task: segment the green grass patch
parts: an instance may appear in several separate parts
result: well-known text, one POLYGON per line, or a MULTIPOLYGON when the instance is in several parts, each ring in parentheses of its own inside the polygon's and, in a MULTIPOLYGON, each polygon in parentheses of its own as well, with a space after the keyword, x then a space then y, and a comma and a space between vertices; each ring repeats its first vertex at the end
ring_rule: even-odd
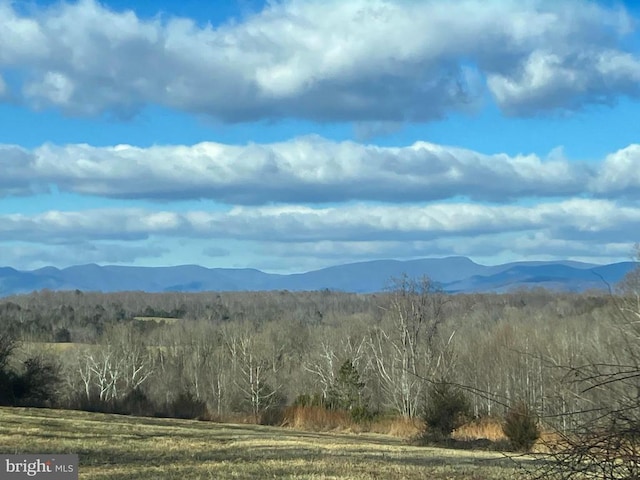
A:
POLYGON ((80 460, 80 479, 222 479, 353 479, 516 479, 521 475, 517 464, 527 460, 514 460, 496 452, 464 451, 412 446, 400 439, 385 435, 365 434, 310 433, 283 428, 165 419, 156 419, 44 409, 0 408, 0 451, 6 453, 78 453, 80 460))

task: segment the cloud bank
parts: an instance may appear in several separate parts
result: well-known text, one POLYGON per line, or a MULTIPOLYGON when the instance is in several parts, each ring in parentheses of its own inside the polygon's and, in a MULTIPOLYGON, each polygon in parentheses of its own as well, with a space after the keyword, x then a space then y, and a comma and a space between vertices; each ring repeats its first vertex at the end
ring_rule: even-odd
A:
POLYGON ((199 258, 202 263, 215 256, 216 265, 247 266, 285 271, 300 271, 335 263, 374 258, 406 258, 457 254, 480 258, 569 258, 601 262, 628 257, 640 226, 640 207, 624 206, 609 200, 575 199, 528 206, 433 203, 424 205, 373 206, 368 203, 317 208, 298 206, 233 207, 225 211, 190 210, 182 212, 133 208, 62 211, 52 210, 36 214, 0 214, 0 235, 5 255, 20 259, 13 265, 24 268, 41 266, 47 263, 61 265, 91 262, 130 263, 140 259, 160 259, 174 247, 190 251, 191 258, 199 258), (238 255, 246 260, 238 264, 238 255))
POLYGON ((503 112, 516 117, 577 110, 592 104, 612 103, 621 97, 640 97, 640 55, 625 41, 634 34, 634 24, 626 10, 586 1, 507 0, 499 1, 464 0, 459 2, 370 0, 287 0, 269 3, 259 13, 220 25, 199 25, 191 19, 161 15, 144 19, 132 11, 111 10, 94 0, 19 8, 18 2, 0 1, 0 97, 38 109, 54 107, 72 115, 91 116, 108 113, 127 118, 149 104, 206 115, 227 123, 291 117, 323 121, 425 122, 439 119, 453 112, 468 112, 480 108, 487 91, 503 112))
POLYGON ((376 206, 360 204, 321 208, 299 206, 234 207, 224 212, 196 211, 177 212, 171 211, 154 211, 136 208, 85 210, 69 212, 54 210, 32 215, 20 214, 0 214, 0 234, 5 241, 21 241, 61 243, 94 240, 140 240, 155 236, 197 238, 218 238, 288 242, 336 240, 345 241, 417 240, 451 237, 527 231, 552 232, 556 238, 572 239, 587 238, 613 241, 617 238, 630 237, 640 230, 640 206, 622 206, 613 201, 576 199, 528 206, 503 205, 499 206, 462 203, 394 206, 376 206))
POLYGON ((541 158, 535 155, 509 156, 505 154, 488 155, 466 149, 420 142, 404 147, 383 147, 352 142, 336 142, 317 137, 304 137, 273 144, 251 144, 243 146, 203 143, 190 146, 159 146, 143 148, 126 145, 98 147, 82 144, 61 146, 50 144, 31 150, 11 145, 0 145, 0 168, 5 174, 0 179, 0 196, 30 195, 49 191, 52 185, 64 192, 123 199, 169 200, 209 199, 228 204, 258 205, 277 202, 288 203, 314 203, 352 201, 374 201, 400 203, 430 201, 461 197, 476 201, 506 202, 529 197, 542 198, 584 196, 607 198, 640 198, 640 145, 634 144, 609 155, 599 163, 575 162, 560 158, 541 158))

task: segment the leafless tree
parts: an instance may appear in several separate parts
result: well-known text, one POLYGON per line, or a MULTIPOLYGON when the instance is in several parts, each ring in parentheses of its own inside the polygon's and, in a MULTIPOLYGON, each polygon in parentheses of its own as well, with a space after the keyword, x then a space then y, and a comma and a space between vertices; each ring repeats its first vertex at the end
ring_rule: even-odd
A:
POLYGON ((432 376, 442 358, 441 353, 436 348, 436 336, 444 319, 444 307, 448 298, 427 276, 417 280, 404 276, 393 280, 386 304, 381 307, 386 311, 390 325, 375 328, 370 335, 369 344, 372 360, 389 403, 403 416, 410 417, 417 415, 423 398, 424 379, 432 376))
POLYGON ((333 345, 326 339, 322 339, 319 343, 319 350, 312 358, 308 359, 302 364, 305 371, 313 375, 320 385, 320 391, 323 401, 326 401, 331 387, 335 382, 336 369, 339 361, 333 345))
POLYGON ((91 400, 94 390, 99 400, 103 402, 111 402, 120 398, 141 386, 153 374, 152 356, 147 347, 128 327, 114 328, 114 329, 105 338, 103 344, 84 347, 77 351, 74 361, 73 373, 77 374, 81 380, 84 395, 87 400, 91 400))
POLYGON ((281 385, 274 383, 277 379, 275 375, 278 369, 273 363, 273 358, 268 353, 263 342, 264 338, 253 332, 247 324, 242 324, 233 329, 226 329, 225 334, 225 341, 231 361, 234 383, 240 394, 242 401, 246 403, 255 421, 259 422, 263 413, 275 404, 281 385))
POLYGON ((317 333, 320 338, 316 348, 306 359, 303 363, 303 369, 312 375, 320 387, 320 393, 323 401, 327 400, 329 392, 336 382, 336 376, 339 368, 348 359, 358 371, 365 372, 369 370, 368 341, 367 337, 364 333, 359 335, 346 333, 342 335, 335 335, 335 333, 325 329, 317 333))

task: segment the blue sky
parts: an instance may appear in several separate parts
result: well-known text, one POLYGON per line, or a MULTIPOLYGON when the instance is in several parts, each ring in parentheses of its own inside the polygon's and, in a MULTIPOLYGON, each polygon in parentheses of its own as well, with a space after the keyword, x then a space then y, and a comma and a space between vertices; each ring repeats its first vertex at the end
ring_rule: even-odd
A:
POLYGON ((370 0, 198 1, 0 1, 0 264, 22 269, 90 263, 134 265, 199 264, 214 267, 252 267, 274 272, 298 272, 351 261, 464 255, 486 265, 515 260, 572 259, 598 263, 628 260, 640 235, 640 10, 637 2, 591 1, 370 0))

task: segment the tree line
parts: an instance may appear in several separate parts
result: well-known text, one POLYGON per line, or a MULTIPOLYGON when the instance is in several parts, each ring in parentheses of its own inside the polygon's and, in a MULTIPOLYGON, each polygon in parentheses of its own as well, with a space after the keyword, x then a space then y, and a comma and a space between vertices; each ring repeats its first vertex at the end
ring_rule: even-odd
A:
POLYGON ((537 290, 524 290, 507 294, 447 295, 427 278, 415 279, 404 277, 393 281, 387 293, 362 295, 333 292, 264 292, 180 294, 41 292, 8 298, 0 302, 0 321, 5 332, 21 341, 23 355, 35 354, 55 360, 63 374, 57 397, 60 404, 74 406, 84 402, 108 403, 123 398, 135 390, 158 403, 170 402, 180 392, 206 403, 208 409, 220 415, 242 410, 257 415, 272 405, 290 403, 305 393, 327 402, 341 367, 348 361, 358 373, 362 401, 373 411, 395 412, 408 417, 420 415, 429 379, 443 379, 478 390, 471 398, 473 415, 500 415, 513 399, 524 400, 547 417, 578 409, 580 400, 568 385, 562 384, 563 366, 576 366, 581 361, 609 358, 619 340, 611 326, 617 306, 612 298, 598 291, 581 295, 537 290))

